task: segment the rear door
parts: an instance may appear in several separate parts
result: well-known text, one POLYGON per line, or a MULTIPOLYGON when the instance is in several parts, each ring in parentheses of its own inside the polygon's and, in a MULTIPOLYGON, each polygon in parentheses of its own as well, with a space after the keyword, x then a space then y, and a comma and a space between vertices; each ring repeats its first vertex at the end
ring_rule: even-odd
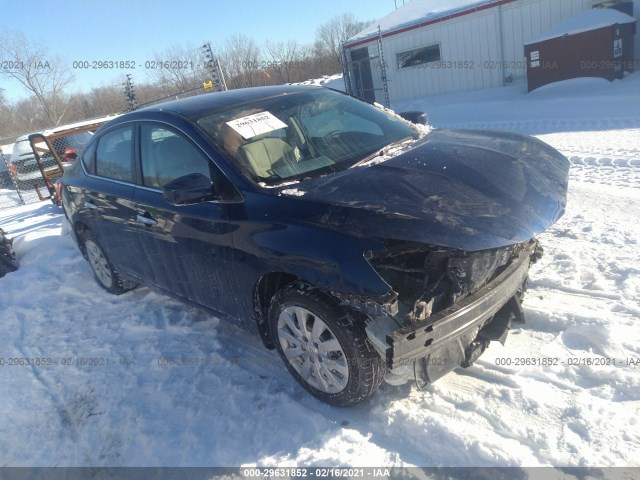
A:
POLYGON ((135 176, 133 159, 134 145, 134 126, 131 124, 115 128, 103 134, 98 140, 95 148, 86 152, 90 158, 82 159, 89 174, 81 189, 82 201, 80 205, 82 215, 88 218, 88 222, 111 260, 120 272, 144 281, 152 281, 152 272, 146 260, 143 256, 139 239, 137 235, 136 210, 133 201, 135 176))
POLYGON ((228 288, 232 258, 231 236, 225 202, 207 202, 195 205, 177 206, 168 203, 163 196, 161 187, 172 180, 191 173, 200 173, 212 178, 218 186, 223 175, 200 148, 183 133, 165 124, 150 122, 140 124, 140 183, 135 190, 137 228, 144 256, 148 258, 154 274, 154 284, 160 288, 220 312, 233 316, 236 309, 228 288))

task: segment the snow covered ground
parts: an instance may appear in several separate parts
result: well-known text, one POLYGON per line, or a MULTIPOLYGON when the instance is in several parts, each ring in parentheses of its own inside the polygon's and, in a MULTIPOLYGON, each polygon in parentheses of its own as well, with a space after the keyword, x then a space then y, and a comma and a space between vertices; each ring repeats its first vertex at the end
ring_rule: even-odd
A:
POLYGON ((62 210, 46 203, 0 210, 0 224, 13 238, 21 269, 0 279, 0 405, 0 466, 231 466, 235 465, 474 466, 640 466, 640 98, 640 74, 612 84, 586 80, 552 87, 527 96, 505 89, 414 101, 411 109, 427 107, 435 126, 481 126, 531 132, 560 149, 572 162, 568 210, 563 219, 540 237, 546 254, 533 268, 525 306, 528 324, 513 330, 504 347, 494 343, 473 368, 458 370, 421 391, 414 384, 398 388, 384 385, 369 403, 350 409, 332 408, 313 399, 289 376, 276 354, 265 350, 258 339, 202 312, 144 288, 114 298, 97 287, 88 267, 68 235, 61 234, 62 210), (53 365, 18 365, 22 359, 51 358, 53 365), (599 95, 584 98, 593 88, 599 95))

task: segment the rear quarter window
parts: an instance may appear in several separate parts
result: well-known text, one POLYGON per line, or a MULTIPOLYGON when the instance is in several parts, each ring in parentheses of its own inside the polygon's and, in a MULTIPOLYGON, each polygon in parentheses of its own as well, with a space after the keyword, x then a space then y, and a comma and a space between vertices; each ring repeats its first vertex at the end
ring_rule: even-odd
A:
POLYGON ((81 160, 87 172, 95 176, 95 163, 96 141, 95 143, 90 144, 83 154, 81 160))

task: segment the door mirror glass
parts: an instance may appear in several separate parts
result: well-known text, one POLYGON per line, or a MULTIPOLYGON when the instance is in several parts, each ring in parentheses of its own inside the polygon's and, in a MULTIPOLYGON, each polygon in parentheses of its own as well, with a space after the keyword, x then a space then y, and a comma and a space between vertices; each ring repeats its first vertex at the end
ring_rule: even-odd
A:
POLYGON ((216 192, 212 180, 208 177, 199 173, 193 173, 175 179, 164 185, 162 189, 164 198, 170 203, 176 205, 184 205, 195 204, 213 200, 218 200, 219 196, 216 192))

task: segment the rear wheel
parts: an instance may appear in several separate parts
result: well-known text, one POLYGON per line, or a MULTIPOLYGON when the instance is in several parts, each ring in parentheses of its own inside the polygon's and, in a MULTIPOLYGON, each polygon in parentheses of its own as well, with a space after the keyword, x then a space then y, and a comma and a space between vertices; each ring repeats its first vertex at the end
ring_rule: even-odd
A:
POLYGON ((383 379, 386 368, 382 360, 368 340, 362 323, 350 312, 340 307, 333 298, 316 290, 299 285, 291 285, 278 292, 272 301, 269 312, 270 330, 278 351, 289 371, 301 385, 321 401, 338 406, 350 406, 362 402, 376 391, 383 379))
POLYGON ((100 286, 107 291, 113 294, 118 295, 135 288, 137 284, 129 280, 123 279, 109 259, 104 250, 92 232, 87 230, 82 235, 84 246, 88 261, 94 274, 95 279, 100 286))

